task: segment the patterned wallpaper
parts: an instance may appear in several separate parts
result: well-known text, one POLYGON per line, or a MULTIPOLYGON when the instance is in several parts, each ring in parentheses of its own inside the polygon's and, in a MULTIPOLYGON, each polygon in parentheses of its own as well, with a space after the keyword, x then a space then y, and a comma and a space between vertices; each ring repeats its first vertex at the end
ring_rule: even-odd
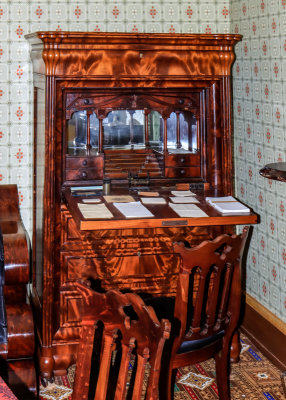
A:
POLYGON ((234 113, 236 188, 237 196, 251 206, 261 216, 261 223, 255 227, 248 256, 247 269, 247 292, 277 316, 286 322, 286 184, 266 179, 259 175, 259 170, 264 164, 277 161, 285 161, 286 129, 286 0, 258 0, 244 1, 232 0, 230 7, 233 31, 243 35, 243 41, 236 46, 237 60, 233 68, 234 113))
POLYGON ((255 228, 249 257, 247 287, 249 293, 282 319, 286 321, 286 203, 285 198, 286 186, 265 180, 257 174, 263 163, 285 158, 284 137, 286 113, 285 103, 286 83, 281 79, 286 72, 286 44, 285 40, 286 24, 286 0, 207 0, 173 1, 159 0, 155 1, 129 0, 107 1, 41 0, 0 0, 0 183, 18 183, 22 217, 27 228, 31 233, 32 199, 32 153, 33 149, 32 126, 32 79, 28 45, 24 38, 26 33, 42 30, 107 31, 186 33, 227 33, 231 31, 244 34, 244 40, 236 48, 238 58, 234 70, 234 96, 236 187, 238 196, 261 214, 261 224, 255 228))
POLYGON ((28 231, 31 232, 32 226, 31 212, 32 202, 32 99, 31 91, 32 81, 29 47, 24 37, 25 34, 39 30, 105 31, 150 32, 167 32, 171 33, 187 32, 191 33, 203 32, 210 33, 230 31, 230 24, 229 1, 220 0, 210 1, 178 1, 174 2, 163 0, 154 1, 134 0, 103 1, 45 0, 0 0, 0 175, 0 183, 18 183, 22 217, 28 231))

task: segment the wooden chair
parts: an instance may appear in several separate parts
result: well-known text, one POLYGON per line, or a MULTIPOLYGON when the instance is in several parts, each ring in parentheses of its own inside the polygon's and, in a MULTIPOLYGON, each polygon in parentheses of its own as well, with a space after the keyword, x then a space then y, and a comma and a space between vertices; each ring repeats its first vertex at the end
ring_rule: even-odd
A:
POLYGON ((228 377, 229 353, 232 336, 237 328, 240 315, 241 293, 240 271, 242 254, 248 233, 248 228, 244 228, 243 234, 236 236, 222 235, 211 241, 205 241, 193 248, 187 248, 181 243, 174 244, 175 253, 180 253, 182 259, 177 286, 176 298, 155 298, 149 301, 154 308, 159 318, 165 317, 170 319, 172 326, 170 339, 166 344, 163 355, 160 382, 160 399, 172 399, 172 391, 176 369, 180 367, 203 361, 211 357, 215 357, 216 365, 216 376, 220 400, 230 400, 228 377))
POLYGON ((96 292, 83 283, 76 283, 77 288, 83 299, 82 322, 82 333, 78 351, 76 370, 72 400, 92 398, 98 400, 125 399, 126 394, 128 399, 138 400, 142 398, 153 400, 158 399, 158 385, 162 352, 165 341, 169 336, 170 328, 169 320, 159 322, 152 308, 146 306, 141 298, 132 293, 123 294, 116 290, 111 290, 105 293, 96 292), (150 366, 147 390, 144 398, 143 389, 143 382, 148 360, 150 366), (94 385, 95 395, 91 392, 94 385), (133 363, 133 369, 129 369, 133 363))

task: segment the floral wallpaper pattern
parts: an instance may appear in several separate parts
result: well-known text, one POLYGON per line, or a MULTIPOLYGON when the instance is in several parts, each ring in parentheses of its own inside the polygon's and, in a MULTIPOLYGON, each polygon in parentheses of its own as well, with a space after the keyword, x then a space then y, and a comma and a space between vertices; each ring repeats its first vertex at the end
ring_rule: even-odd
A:
POLYGON ((277 316, 286 322, 286 183, 269 180, 260 176, 259 171, 265 164, 278 161, 285 161, 286 131, 286 0, 253 0, 249 1, 233 0, 230 5, 232 31, 243 35, 243 40, 236 47, 237 60, 233 69, 233 89, 234 101, 233 105, 234 125, 234 145, 236 176, 235 184, 237 196, 251 206, 260 215, 261 223, 255 227, 248 256, 247 269, 247 292, 277 316))
POLYGON ((195 33, 199 32, 210 33, 230 31, 230 22, 229 1, 222 0, 208 1, 171 1, 161 0, 157 1, 127 0, 110 1, 70 0, 24 0, 0 0, 0 184, 14 183, 18 184, 22 218, 29 233, 32 229, 32 157, 33 145, 32 122, 32 75, 29 52, 29 46, 24 37, 25 34, 39 30, 99 31, 154 32, 178 33, 183 32, 195 33))
POLYGON ((261 224, 255 228, 248 260, 247 291, 281 319, 286 320, 286 199, 286 185, 268 181, 258 175, 258 170, 267 162, 285 159, 284 143, 286 112, 286 81, 282 81, 286 71, 286 0, 208 0, 151 1, 133 0, 102 1, 46 0, 0 0, 0 184, 17 183, 22 217, 29 234, 32 229, 32 158, 33 146, 32 123, 32 75, 28 44, 24 38, 25 34, 39 30, 110 31, 183 33, 222 33, 235 32, 244 34, 243 41, 236 46, 237 60, 234 67, 234 121, 236 184, 237 195, 261 215, 261 224))

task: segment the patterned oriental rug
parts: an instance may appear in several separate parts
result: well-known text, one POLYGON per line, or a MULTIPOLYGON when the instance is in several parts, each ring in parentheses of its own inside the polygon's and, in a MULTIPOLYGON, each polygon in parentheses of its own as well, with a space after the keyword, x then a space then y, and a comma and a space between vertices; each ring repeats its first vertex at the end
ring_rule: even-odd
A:
MULTIPOLYGON (((230 379, 231 391, 231 400, 285 400, 286 398, 284 394, 280 376, 281 372, 266 359, 251 343, 247 338, 243 336, 241 341, 242 347, 240 362, 236 364, 232 364, 230 379)), ((213 359, 208 361, 188 367, 182 368, 178 370, 175 388, 174 400, 216 400, 219 398, 215 379, 215 364, 213 359)), ((71 400, 72 386, 74 378, 75 366, 68 369, 68 376, 55 377, 55 382, 45 387, 40 387, 40 400, 71 400)))

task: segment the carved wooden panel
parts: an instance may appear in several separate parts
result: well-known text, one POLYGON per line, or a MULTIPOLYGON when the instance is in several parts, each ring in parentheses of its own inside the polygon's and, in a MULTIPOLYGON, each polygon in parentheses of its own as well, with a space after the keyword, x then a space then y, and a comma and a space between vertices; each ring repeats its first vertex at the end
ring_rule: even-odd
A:
POLYGON ((127 185, 129 171, 143 176, 149 174, 151 181, 161 185, 195 182, 207 183, 210 188, 226 195, 232 193, 231 85, 231 67, 234 60, 233 48, 240 35, 193 35, 57 32, 38 32, 25 37, 30 41, 34 75, 34 119, 35 143, 34 166, 35 183, 34 198, 33 287, 32 296, 36 313, 40 316, 37 328, 40 338, 40 367, 42 376, 51 377, 52 371, 61 372, 73 361, 79 330, 79 317, 76 313, 78 297, 62 288, 64 284, 83 276, 102 277, 106 286, 130 287, 136 290, 164 291, 173 288, 178 259, 173 253, 172 244, 176 240, 200 241, 221 228, 197 227, 185 227, 129 228, 127 219, 118 229, 80 231, 63 201, 65 187, 76 185, 102 184, 102 178, 108 174, 121 185, 127 185), (140 131, 130 123, 130 143, 138 134, 144 143, 143 156, 132 149, 124 154, 130 162, 127 168, 123 155, 119 161, 109 151, 120 142, 120 131, 110 140, 108 123, 112 124, 114 120, 104 123, 104 119, 114 111, 129 110, 130 119, 135 110, 140 110, 144 127, 140 131), (191 128, 185 134, 188 149, 184 155, 170 153, 167 133, 172 117, 172 145, 176 150, 181 148, 180 113, 191 128), (159 146, 152 148, 151 125, 151 112, 160 114, 157 120, 159 146), (82 139, 72 135, 77 123, 75 115, 86 131, 86 137, 82 139))

